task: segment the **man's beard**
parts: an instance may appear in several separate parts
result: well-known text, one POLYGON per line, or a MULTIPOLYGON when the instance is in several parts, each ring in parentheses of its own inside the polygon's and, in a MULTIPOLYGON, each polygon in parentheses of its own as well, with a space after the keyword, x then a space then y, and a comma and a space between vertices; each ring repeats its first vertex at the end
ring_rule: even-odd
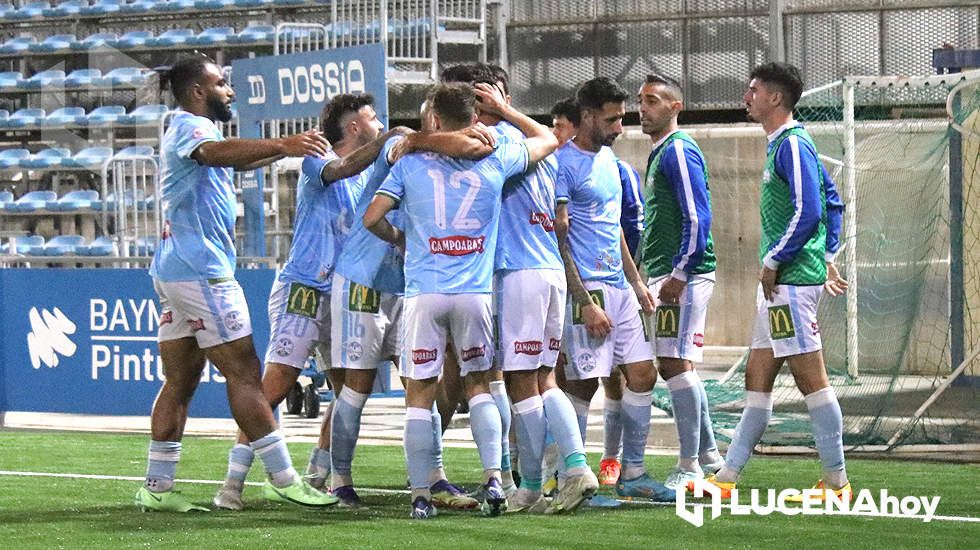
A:
POLYGON ((215 119, 221 122, 229 122, 232 118, 232 112, 230 103, 226 104, 214 97, 208 99, 207 105, 209 114, 210 114, 211 118, 215 119))

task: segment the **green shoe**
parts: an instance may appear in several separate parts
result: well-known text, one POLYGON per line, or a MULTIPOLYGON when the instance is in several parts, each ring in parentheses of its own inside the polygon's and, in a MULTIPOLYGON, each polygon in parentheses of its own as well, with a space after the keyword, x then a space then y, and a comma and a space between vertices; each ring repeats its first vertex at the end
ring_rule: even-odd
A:
POLYGON ((187 500, 179 491, 173 490, 157 493, 151 492, 145 486, 140 488, 135 497, 135 503, 140 510, 144 512, 150 511, 181 512, 181 513, 193 511, 198 512, 210 512, 208 508, 194 505, 187 500))
POLYGON ((298 478, 294 483, 288 486, 280 488, 274 486, 267 480, 263 487, 263 495, 265 499, 271 502, 282 503, 290 503, 313 507, 323 507, 337 504, 339 500, 336 496, 326 493, 320 492, 304 480, 298 478))

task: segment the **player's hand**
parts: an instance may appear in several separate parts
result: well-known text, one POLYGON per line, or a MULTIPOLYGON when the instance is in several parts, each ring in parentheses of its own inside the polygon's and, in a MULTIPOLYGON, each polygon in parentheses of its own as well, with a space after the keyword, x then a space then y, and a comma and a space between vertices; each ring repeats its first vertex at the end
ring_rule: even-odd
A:
POLYGON ((413 152, 412 146, 409 139, 401 139, 391 147, 389 156, 392 163, 393 164, 406 155, 413 152))
POLYGON ((323 157, 330 149, 330 144, 319 130, 312 129, 302 133, 280 138, 283 149, 283 155, 290 157, 316 156, 323 157))
POLYGON ((497 86, 486 83, 476 83, 474 87, 477 98, 477 107, 481 110, 492 114, 501 115, 507 107, 506 100, 502 92, 497 86))
POLYGON ((842 278, 834 262, 827 262, 827 278, 824 284, 824 290, 831 296, 838 296, 846 292, 848 286, 848 282, 842 278))
POLYGON ((605 338, 611 331, 612 323, 605 311, 594 302, 581 308, 582 318, 589 336, 597 338, 605 338))
POLYGON ((675 305, 679 304, 680 295, 684 290, 687 283, 684 281, 669 276, 666 281, 661 285, 658 296, 658 300, 660 304, 671 305, 675 305))
POLYGON ((396 234, 396 240, 395 245, 400 251, 403 257, 405 255, 406 249, 406 237, 404 232, 395 228, 396 234))
POLYGON ((496 141, 494 133, 489 130, 483 123, 477 122, 477 123, 459 131, 459 133, 465 137, 478 141, 483 145, 491 147, 491 148, 496 146, 496 141))
POLYGON ((647 314, 652 314, 655 310, 655 304, 653 295, 645 284, 641 280, 631 283, 631 285, 636 295, 639 303, 643 311, 647 314))
POLYGON ((759 275, 759 280, 762 286, 763 294, 766 300, 771 302, 773 298, 778 292, 776 286, 777 271, 764 266, 759 275))

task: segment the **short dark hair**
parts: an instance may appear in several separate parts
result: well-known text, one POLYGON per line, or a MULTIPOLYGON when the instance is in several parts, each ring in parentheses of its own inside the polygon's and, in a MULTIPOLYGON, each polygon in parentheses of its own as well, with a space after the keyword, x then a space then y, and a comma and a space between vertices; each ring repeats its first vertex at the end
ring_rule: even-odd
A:
POLYGON ((472 120, 475 112, 476 97, 473 87, 469 84, 458 82, 437 84, 430 89, 427 95, 427 99, 430 103, 434 113, 438 115, 448 125, 458 128, 468 126, 472 120))
POLYGON ((625 102, 629 95, 618 84, 608 77, 598 77, 587 81, 581 85, 576 94, 576 98, 581 110, 588 109, 601 109, 606 103, 613 102, 625 102))
POLYGON ((362 107, 374 105, 376 99, 370 94, 339 94, 333 97, 327 105, 325 105, 321 113, 321 129, 326 139, 332 143, 340 142, 343 138, 343 125, 342 120, 345 115, 358 112, 362 107))
POLYGON ((487 66, 495 81, 501 83, 503 88, 502 92, 506 95, 509 95, 509 73, 499 65, 491 64, 487 66))
POLYGON ((581 116, 579 106, 574 97, 570 97, 559 101, 551 109, 550 114, 554 117, 563 117, 569 120, 576 127, 580 124, 581 116))
POLYGON ((662 85, 668 89, 673 94, 677 100, 683 100, 683 89, 678 81, 668 76, 659 74, 648 74, 645 78, 645 84, 657 84, 662 85))
POLYGON ((440 80, 444 83, 450 83, 454 82, 470 84, 483 83, 495 85, 500 81, 503 85, 503 93, 508 95, 508 82, 509 78, 505 70, 498 66, 475 62, 453 65, 443 70, 440 76, 440 80))
POLYGON ((754 67, 750 74, 750 79, 760 80, 769 86, 778 88, 783 94, 784 98, 783 106, 792 111, 802 96, 804 85, 799 69, 792 64, 780 62, 771 62, 754 67))
POLYGON ((218 65, 215 61, 203 54, 195 53, 195 54, 182 57, 172 64, 163 81, 169 84, 170 89, 178 103, 183 103, 187 98, 188 92, 194 85, 198 84, 208 65, 218 65))

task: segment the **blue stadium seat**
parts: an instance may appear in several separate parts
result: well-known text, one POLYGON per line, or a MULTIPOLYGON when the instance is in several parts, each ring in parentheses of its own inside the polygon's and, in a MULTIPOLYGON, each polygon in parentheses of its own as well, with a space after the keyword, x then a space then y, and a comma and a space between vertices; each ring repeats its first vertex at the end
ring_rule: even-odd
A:
POLYGON ((42 71, 28 78, 18 81, 18 88, 27 89, 39 89, 49 87, 59 87, 63 86, 66 76, 65 71, 58 69, 52 69, 50 70, 42 71))
MULTIPOLYGON (((29 235, 16 238, 16 249, 13 253, 22 255, 27 254, 31 247, 45 244, 44 243, 44 238, 39 235, 29 235)), ((4 244, 0 249, 0 253, 6 254, 10 253, 9 248, 9 244, 4 244)))
POLYGON ((103 32, 101 33, 95 33, 71 44, 70 49, 77 51, 87 51, 99 48, 107 47, 113 41, 118 39, 118 35, 116 33, 108 32, 103 32))
POLYGON ((272 0, 235 0, 235 6, 241 8, 256 8, 272 4, 272 0))
POLYGON ((166 105, 160 104, 154 104, 150 105, 145 105, 138 107, 129 113, 118 117, 117 124, 124 125, 143 125, 157 122, 169 109, 166 105))
POLYGON ((234 0, 195 0, 195 7, 200 10, 215 10, 224 8, 234 6, 235 2, 234 0))
POLYGON ((66 212, 84 211, 91 210, 93 201, 98 201, 99 195, 97 191, 93 190, 75 190, 69 192, 62 197, 54 201, 49 201, 46 205, 47 210, 51 211, 66 212))
POLYGON ((0 191, 0 211, 2 211, 7 203, 12 203, 14 199, 13 197, 13 193, 9 191, 0 191))
POLYGON ((131 2, 120 4, 120 13, 129 14, 136 14, 150 12, 153 8, 155 2, 148 0, 134 0, 131 2))
POLYGON ((164 12, 178 12, 194 8, 194 0, 162 0, 156 2, 153 8, 155 11, 164 12))
POLYGON ((59 34, 49 36, 41 42, 30 44, 28 50, 35 53, 45 53, 56 52, 70 49, 70 46, 77 40, 74 34, 59 34))
POLYGON ((91 85, 96 79, 101 78, 102 74, 99 69, 90 69, 86 68, 73 71, 67 75, 64 84, 66 88, 72 88, 85 87, 91 85))
POLYGON ((122 4, 123 4, 123 0, 96 0, 89 6, 83 6, 80 11, 80 15, 91 15, 102 16, 119 12, 122 4))
POLYGON ((33 212, 45 209, 47 202, 56 200, 57 196, 55 192, 48 190, 32 191, 27 193, 12 203, 5 204, 5 211, 10 212, 33 212))
POLYGON ((35 43, 36 39, 32 36, 21 36, 12 38, 4 42, 0 47, 0 53, 7 54, 14 54, 23 52, 28 50, 30 44, 35 43))
POLYGON ((228 42, 236 44, 253 44, 263 42, 271 42, 275 34, 275 26, 269 25, 250 25, 236 35, 228 37, 228 42))
POLYGON ((40 127, 64 127, 77 125, 84 122, 85 118, 85 112, 83 108, 79 107, 63 107, 57 109, 38 121, 40 127))
POLYGON ((31 256, 63 256, 74 255, 77 247, 84 244, 84 237, 77 235, 59 235, 54 237, 42 245, 29 247, 27 254, 31 256))
POLYGON ((162 48, 179 46, 186 43, 188 39, 193 37, 197 34, 191 29, 183 28, 181 29, 173 29, 166 31, 155 37, 146 40, 145 45, 148 47, 155 47, 162 48))
POLYGON ((48 169, 61 167, 65 159, 71 157, 71 153, 69 149, 65 148, 48 148, 20 161, 20 167, 30 169, 48 169))
POLYGON ((0 18, 3 18, 4 14, 8 12, 14 11, 17 9, 12 3, 8 1, 9 2, 4 2, 0 3, 0 18))
POLYGON ((28 158, 31 153, 26 149, 19 148, 15 149, 9 149, 0 151, 0 169, 4 169, 17 168, 21 159, 28 158))
POLYGON ((105 74, 100 78, 93 80, 93 85, 101 87, 136 87, 145 84, 148 78, 148 71, 137 67, 123 67, 114 69, 105 74))
POLYGON ((102 257, 115 255, 116 246, 113 240, 109 237, 101 236, 88 243, 76 247, 75 254, 82 256, 95 256, 102 257))
POLYGON ((124 159, 138 157, 154 157, 155 154, 153 146, 137 145, 126 147, 115 154, 113 158, 121 160, 124 159))
POLYGON ((44 8, 50 8, 50 4, 47 2, 31 2, 24 5, 20 8, 14 11, 4 13, 4 19, 11 20, 24 20, 42 16, 44 8))
POLYGON ((118 39, 107 42, 109 45, 118 49, 127 49, 143 47, 148 39, 153 38, 153 33, 149 31, 131 31, 119 37, 118 39))
MULTIPOLYGON (((122 206, 124 210, 131 210, 135 208, 139 210, 145 210, 149 205, 144 193, 140 190, 126 190, 123 194, 123 201, 122 206)), ((110 193, 102 203, 103 209, 110 211, 115 210, 117 203, 117 197, 115 193, 110 193)))
POLYGON ((64 1, 50 8, 42 9, 42 15, 45 17, 69 17, 79 15, 81 12, 81 8, 88 5, 88 1, 78 0, 67 0, 69 1, 64 1))
POLYGON ((118 117, 125 114, 125 108, 120 105, 110 105, 97 108, 88 113, 85 124, 89 127, 111 126, 115 123, 118 117))
POLYGON ((294 6, 306 4, 306 0, 273 0, 273 4, 280 6, 294 6))
POLYGON ((198 35, 187 40, 187 44, 205 46, 211 46, 221 44, 227 41, 229 37, 235 34, 234 28, 230 27, 213 27, 204 30, 198 35))
POLYGON ((16 88, 18 83, 23 78, 20 72, 10 71, 12 72, 0 72, 0 90, 8 90, 16 88))
POLYGON ((92 170, 93 171, 101 169, 104 163, 113 156, 113 151, 110 147, 96 146, 94 147, 88 147, 81 150, 70 158, 64 159, 62 166, 68 168, 76 168, 92 170))
POLYGON ((4 121, 0 125, 6 129, 22 129, 36 126, 41 118, 45 118, 45 110, 37 108, 23 108, 13 113, 4 121))

